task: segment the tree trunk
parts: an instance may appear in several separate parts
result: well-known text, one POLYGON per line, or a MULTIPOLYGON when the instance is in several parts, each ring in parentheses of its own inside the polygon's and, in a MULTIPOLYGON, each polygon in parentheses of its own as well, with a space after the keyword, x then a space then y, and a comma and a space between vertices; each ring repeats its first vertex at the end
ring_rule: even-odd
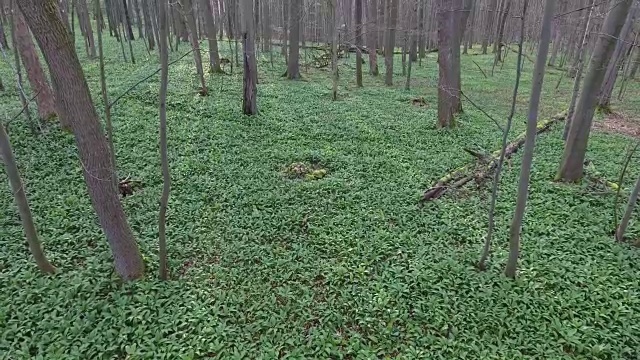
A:
POLYGON ((492 32, 493 32, 494 24, 496 17, 497 4, 497 0, 489 0, 489 6, 487 10, 485 26, 483 35, 482 48, 482 54, 486 55, 488 52, 488 46, 492 32))
POLYGON ((587 20, 583 23, 582 34, 582 40, 578 50, 577 63, 575 64, 576 70, 573 89, 572 96, 567 114, 567 117, 563 133, 563 140, 566 140, 575 111, 575 108, 578 96, 584 70, 584 63, 585 65, 584 57, 589 38, 589 29, 593 12, 593 9, 597 0, 591 0, 591 5, 588 11, 587 20))
POLYGON ((5 164, 5 169, 17 205, 29 248, 34 258, 39 269, 46 273, 55 273, 56 269, 47 259, 42 249, 38 236, 26 195, 25 189, 21 179, 11 145, 3 123, 0 121, 0 153, 5 164))
POLYGON ((621 221, 621 222, 616 230, 615 237, 618 242, 624 241, 624 236, 639 196, 640 192, 640 177, 639 177, 631 194, 629 198, 625 213, 621 221))
POLYGON ((356 53, 356 80, 358 88, 363 86, 362 71, 362 21, 362 0, 355 0, 355 44, 357 48, 356 53))
POLYGON ((378 29, 377 14, 377 0, 371 0, 369 6, 368 10, 367 29, 368 36, 367 38, 368 42, 369 58, 369 73, 374 76, 378 76, 379 73, 377 61, 377 42, 378 38, 377 33, 378 29))
POLYGON ((114 258, 116 271, 123 279, 128 280, 139 278, 144 274, 144 264, 121 204, 117 190, 113 183, 114 170, 111 163, 107 141, 103 134, 98 116, 92 101, 89 88, 68 32, 58 14, 56 0, 21 0, 18 4, 49 65, 51 75, 56 97, 60 105, 59 109, 62 118, 68 119, 73 130, 84 175, 93 206, 110 245, 114 258))
POLYGON ((84 29, 83 32, 85 39, 88 45, 88 55, 90 59, 94 59, 96 56, 95 42, 91 23, 87 4, 86 0, 75 0, 77 5, 78 18, 81 24, 81 28, 84 29))
POLYGON ((289 57, 287 71, 287 77, 292 80, 300 78, 299 61, 299 50, 300 28, 300 24, 302 12, 301 4, 301 0, 292 0, 290 4, 290 9, 289 20, 291 28, 290 27, 289 42, 289 57))
POLYGON ((426 57, 425 43, 426 45, 424 29, 425 13, 425 0, 418 0, 418 8, 419 6, 417 24, 418 22, 418 56, 420 60, 426 57))
POLYGON ((584 82, 582 91, 578 99, 568 135, 560 168, 557 175, 557 179, 572 182, 580 180, 583 174, 583 165, 593 118, 596 109, 598 92, 603 82, 607 65, 611 59, 617 41, 633 0, 623 0, 615 3, 609 10, 592 55, 584 82))
POLYGON ((181 0, 182 5, 185 19, 186 19, 186 23, 190 33, 190 39, 193 51, 194 57, 194 61, 196 66, 196 70, 199 78, 201 87, 200 94, 206 96, 208 92, 206 85, 202 61, 202 57, 200 52, 199 43, 197 35, 197 28, 195 18, 194 10, 192 0, 181 0))
MULTIPOLYGON (((417 22, 418 22, 416 5, 418 4, 414 3, 411 12, 409 27, 411 42, 414 43, 416 42, 416 37, 415 33, 417 30, 417 22)), ((407 77, 405 86, 405 90, 409 91, 411 86, 411 81, 412 65, 413 61, 410 59, 417 58, 417 46, 410 46, 409 62, 407 72, 407 77)))
POLYGON ((245 115, 253 115, 257 114, 257 65, 255 51, 254 22, 253 13, 253 7, 252 0, 240 0, 241 4, 243 51, 244 67, 243 94, 243 111, 245 115))
POLYGON ((127 27, 128 37, 129 40, 135 40, 134 35, 132 28, 131 20, 128 8, 127 1, 128 0, 122 0, 122 5, 123 5, 122 9, 126 27, 127 27))
MULTIPOLYGON (((130 0, 133 4, 134 11, 136 16, 136 23, 138 31, 138 37, 142 39, 144 37, 142 23, 142 18, 139 0, 130 0)), ((147 33, 147 36, 149 36, 149 33, 147 33)))
POLYGON ((387 14, 388 14, 386 26, 387 27, 386 42, 384 50, 385 54, 385 66, 386 68, 385 85, 389 86, 393 86, 393 69, 395 45, 396 31, 398 12, 398 0, 388 0, 387 14))
POLYGON ((216 38, 216 29, 211 4, 209 0, 201 0, 201 7, 204 12, 205 24, 209 45, 210 65, 210 71, 216 73, 221 73, 223 72, 220 65, 220 60, 218 46, 216 38))
POLYGON ((337 62, 338 40, 337 22, 336 18, 337 8, 337 0, 330 0, 330 19, 331 41, 331 55, 332 83, 332 97, 333 101, 337 101, 338 83, 338 69, 337 62))
POLYGON ((142 0, 142 11, 144 19, 144 24, 146 37, 148 42, 149 50, 153 51, 155 48, 155 33, 153 29, 153 22, 149 6, 149 2, 154 0, 142 0))
POLYGON ((533 74, 531 94, 530 97, 525 142, 517 195, 516 207, 510 228, 509 239, 509 255, 507 264, 505 270, 505 275, 514 279, 516 275, 518 256, 519 258, 520 234, 528 197, 528 189, 529 185, 531 168, 534 152, 537 128, 538 113, 548 54, 551 37, 551 26, 555 10, 556 0, 546 0, 542 22, 542 28, 536 61, 533 74))
POLYGON ((288 39, 289 19, 289 4, 290 0, 282 0, 283 23, 283 27, 282 42, 281 52, 286 61, 288 61, 288 54, 287 50, 288 46, 287 43, 288 39))
POLYGON ((160 201, 159 222, 159 278, 163 280, 168 280, 168 267, 166 237, 166 214, 170 191, 170 177, 168 160, 167 139, 166 131, 167 125, 166 106, 168 82, 168 35, 167 5, 166 0, 160 0, 159 9, 159 28, 159 42, 161 66, 161 77, 159 113, 160 123, 160 146, 163 181, 163 190, 160 201))
POLYGON ((613 90, 616 82, 618 73, 624 56, 624 50, 626 47, 626 41, 633 28, 633 24, 635 20, 638 7, 633 7, 629 13, 620 33, 614 52, 611 59, 608 64, 607 70, 605 74, 604 81, 598 96, 598 106, 603 109, 609 109, 613 90))
POLYGON ((505 5, 504 10, 498 25, 498 29, 496 39, 494 45, 493 51, 496 57, 495 60, 496 63, 502 61, 502 55, 501 55, 503 39, 506 22, 511 8, 512 0, 504 0, 506 4, 505 5))
POLYGON ((386 2, 391 0, 372 0, 375 1, 379 1, 377 8, 378 12, 377 21, 378 27, 377 31, 378 41, 377 40, 378 47, 378 51, 383 50, 386 45, 385 42, 385 32, 384 27, 387 25, 385 13, 387 12, 387 7, 386 2))
POLYGON ((456 102, 455 80, 453 78, 454 52, 459 50, 459 45, 456 50, 455 41, 455 17, 455 12, 459 7, 461 1, 438 0, 438 13, 437 17, 438 25, 438 61, 439 71, 438 94, 438 127, 455 127, 455 122, 454 115, 457 111, 456 102))
POLYGON ((29 29, 21 12, 17 8, 14 13, 15 19, 15 26, 16 44, 18 48, 20 56, 24 65, 31 88, 34 94, 37 94, 36 101, 40 118, 44 120, 48 120, 56 116, 55 100, 53 94, 39 60, 29 29))

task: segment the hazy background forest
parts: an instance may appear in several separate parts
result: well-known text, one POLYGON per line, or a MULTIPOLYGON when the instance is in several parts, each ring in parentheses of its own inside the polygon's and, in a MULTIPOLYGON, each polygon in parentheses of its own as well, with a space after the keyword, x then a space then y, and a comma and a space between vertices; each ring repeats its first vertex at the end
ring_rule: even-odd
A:
POLYGON ((640 359, 640 224, 634 209, 639 194, 640 34, 640 2, 631 0, 65 0, 0 0, 0 154, 2 161, 0 196, 0 349, 1 359, 203 359, 207 358, 456 359, 640 359))

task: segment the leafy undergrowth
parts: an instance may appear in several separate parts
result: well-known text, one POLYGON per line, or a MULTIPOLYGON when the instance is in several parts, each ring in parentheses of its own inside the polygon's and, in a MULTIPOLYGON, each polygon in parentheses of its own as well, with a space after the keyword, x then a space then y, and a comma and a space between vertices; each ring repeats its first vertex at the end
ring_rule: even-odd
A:
MULTIPOLYGON (((279 77, 285 67, 280 59, 271 67, 268 55, 260 55, 259 115, 252 118, 241 115, 241 75, 209 77, 210 97, 197 96, 193 65, 188 57, 171 67, 168 105, 169 149, 173 182, 167 230, 172 281, 157 281, 157 216, 161 182, 157 134, 158 78, 143 83, 114 107, 115 142, 120 175, 143 181, 145 187, 122 200, 148 266, 147 279, 122 285, 113 274, 110 254, 87 197, 72 136, 51 127, 35 138, 20 118, 9 129, 45 250, 61 273, 51 277, 39 275, 25 246, 19 219, 8 187, 0 187, 0 356, 8 359, 45 358, 347 358, 519 359, 526 358, 634 359, 640 357, 640 257, 636 249, 614 243, 611 234, 613 193, 595 193, 588 183, 568 186, 552 182, 562 151, 560 126, 538 139, 518 280, 506 280, 501 273, 507 258, 506 239, 515 196, 520 158, 507 165, 497 208, 497 234, 488 272, 478 273, 475 268, 486 226, 487 188, 469 188, 464 196, 447 196, 420 209, 416 206, 422 191, 441 175, 472 160, 461 148, 497 149, 500 139, 496 126, 468 103, 456 130, 436 130, 435 54, 430 54, 414 72, 413 91, 404 91, 399 56, 395 88, 384 88, 382 79, 366 76, 364 89, 354 87, 352 57, 341 68, 340 101, 331 102, 331 83, 325 70, 302 71, 304 81, 290 82, 279 77), (312 181, 293 181, 282 173, 291 164, 320 165, 329 173, 312 181), (410 100, 421 96, 429 106, 415 107, 410 100)), ((463 56, 464 92, 500 120, 507 114, 515 66, 513 53, 491 79, 484 79, 471 58, 488 71, 489 56, 463 56)), ((157 67, 156 55, 149 59, 138 42, 138 65, 121 63, 117 42, 107 40, 109 94, 113 98, 157 67)), ((593 133, 588 156, 603 176, 614 181, 630 140, 618 135, 593 133)), ((568 103, 570 80, 554 90, 561 71, 550 69, 545 87, 543 115, 552 115, 568 103)), ((514 134, 523 130, 532 66, 526 66, 514 134)), ((97 63, 82 58, 96 102, 100 107, 97 63)), ((20 106, 12 90, 2 94, 1 113, 12 114, 20 106)), ((630 237, 640 237, 640 226, 632 226, 630 237)), ((633 165, 626 188, 639 169, 633 165)), ((9 79, 9 69, 2 67, 2 79, 9 79)))

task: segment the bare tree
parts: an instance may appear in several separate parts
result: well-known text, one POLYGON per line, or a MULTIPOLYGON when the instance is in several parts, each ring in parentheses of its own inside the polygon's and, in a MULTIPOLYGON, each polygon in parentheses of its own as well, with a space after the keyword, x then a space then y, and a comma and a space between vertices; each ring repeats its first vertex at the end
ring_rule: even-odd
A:
POLYGON ((572 96, 567 114, 567 117, 563 133, 563 140, 566 140, 575 111, 576 102, 579 94, 579 90, 584 69, 584 58, 585 52, 589 39, 589 29, 596 0, 590 0, 591 4, 588 10, 587 21, 585 21, 582 31, 582 41, 577 56, 576 70, 573 89, 572 96))
POLYGON ((355 0, 355 34, 356 56, 356 80, 358 88, 363 86, 362 71, 362 17, 363 15, 362 0, 355 0))
POLYGON ((77 8, 78 17, 86 42, 88 46, 88 50, 87 55, 92 59, 96 57, 96 53, 93 32, 86 0, 75 0, 77 8))
POLYGON ((159 111, 160 125, 160 146, 163 181, 163 189, 160 202, 159 221, 159 278, 163 280, 168 280, 168 265, 167 254, 166 231, 166 215, 170 191, 170 184, 171 180, 170 176, 168 159, 167 138, 166 132, 167 126, 166 106, 168 83, 168 36, 167 5, 166 0, 159 0, 159 43, 161 66, 161 78, 159 111))
POLYGON ((142 0, 142 12, 144 19, 144 24, 145 32, 148 43, 149 48, 152 52, 155 48, 155 36, 153 26, 153 20, 151 14, 149 2, 151 1, 155 3, 155 1, 151 0, 142 0))
POLYGON ((619 0, 608 11, 606 18, 601 30, 591 58, 581 93, 578 98, 565 145, 562 161, 556 179, 571 182, 579 181, 583 174, 583 165, 593 118, 597 103, 597 96, 603 81, 608 63, 612 56, 619 35, 633 1, 634 0, 619 0))
POLYGON ((197 28, 192 0, 181 0, 182 9, 190 35, 190 39, 193 51, 195 65, 201 87, 200 94, 206 96, 208 92, 204 75, 202 60, 197 34, 197 28))
POLYGON ((331 33, 331 57, 332 79, 332 97, 333 101, 337 101, 338 81, 338 66, 337 62, 338 42, 338 33, 336 28, 337 22, 336 18, 337 18, 336 12, 337 12, 337 0, 329 0, 330 10, 330 20, 329 24, 331 33))
POLYGON ((251 0, 240 0, 241 7, 242 25, 243 53, 244 64, 243 97, 243 111, 245 115, 253 115, 257 114, 257 65, 255 51, 254 21, 253 16, 253 5, 251 0))
POLYGON ((9 138, 6 132, 4 125, 0 121, 0 153, 5 164, 5 170, 11 186, 23 226, 29 247, 39 269, 46 273, 55 273, 56 269, 47 259, 42 249, 25 192, 24 185, 20 176, 9 138))
POLYGON ((36 101, 40 118, 46 120, 50 119, 56 116, 55 100, 47 79, 42 67, 28 27, 21 12, 17 8, 14 14, 15 20, 15 28, 16 46, 25 68, 32 91, 36 94, 36 101))
POLYGON ((75 136, 78 151, 89 193, 94 208, 112 250, 116 271, 125 280, 140 278, 144 273, 144 264, 132 232, 127 222, 117 190, 113 183, 114 170, 111 163, 107 141, 102 132, 97 113, 92 101, 89 88, 69 34, 58 14, 48 10, 56 8, 55 0, 21 0, 18 4, 47 61, 51 75, 56 98, 59 103, 59 110, 63 118, 68 120, 75 136))
POLYGON ((633 7, 629 13, 622 29, 613 54, 606 71, 603 84, 598 95, 599 100, 598 103, 599 108, 604 109, 609 109, 612 94, 617 78, 617 76, 624 58, 625 48, 627 48, 626 40, 633 29, 633 25, 636 19, 638 7, 633 7))
POLYGON ((389 86, 393 86, 393 69, 395 46, 396 30, 398 14, 398 0, 388 0, 387 5, 387 26, 386 41, 384 49, 385 57, 386 76, 385 77, 385 85, 389 86))
POLYGON ((505 27, 508 17, 512 3, 512 0, 503 0, 503 9, 498 26, 497 34, 495 39, 493 51, 495 55, 495 59, 494 63, 502 61, 502 57, 501 52, 502 50, 505 27))
POLYGON ((131 19, 127 3, 127 0, 122 0, 122 7, 124 23, 125 23, 127 29, 128 39, 131 40, 135 40, 135 39, 132 27, 131 19))
POLYGON ((291 27, 289 37, 289 52, 287 74, 288 79, 300 79, 299 60, 300 24, 302 12, 301 0, 291 0, 290 7, 289 21, 291 27))
POLYGON ((201 0, 201 7, 204 12, 205 26, 209 44, 210 66, 210 71, 216 73, 221 73, 223 72, 221 68, 217 41, 216 38, 216 29, 210 0, 201 0))
POLYGON ((509 258, 504 272, 507 277, 515 278, 520 245, 520 234, 528 197, 528 190, 537 130, 538 113, 548 54, 551 37, 551 26, 555 10, 556 0, 545 0, 544 14, 542 22, 542 29, 538 51, 533 74, 531 94, 529 104, 525 143, 518 187, 518 192, 514 214, 510 228, 509 241, 509 258))
POLYGON ((488 0, 488 4, 489 4, 486 15, 484 33, 483 32, 482 50, 482 54, 487 54, 489 41, 494 27, 494 21, 496 18, 497 0, 488 0))
POLYGON ((522 15, 520 18, 521 23, 519 36, 517 65, 515 84, 512 97, 511 108, 504 131, 503 129, 502 143, 500 152, 500 156, 496 165, 493 182, 488 217, 488 227, 481 257, 478 263, 478 268, 484 271, 486 268, 486 263, 489 258, 495 225, 494 218, 496 205, 502 170, 506 155, 509 134, 513 123, 513 118, 515 114, 518 93, 522 71, 522 65, 525 31, 525 21, 529 0, 524 0, 522 15))
POLYGON ((378 44, 377 42, 378 38, 377 33, 378 29, 377 12, 377 4, 378 0, 370 0, 368 10, 369 10, 367 20, 367 34, 369 57, 369 73, 374 76, 378 76, 379 73, 377 59, 377 48, 378 44))

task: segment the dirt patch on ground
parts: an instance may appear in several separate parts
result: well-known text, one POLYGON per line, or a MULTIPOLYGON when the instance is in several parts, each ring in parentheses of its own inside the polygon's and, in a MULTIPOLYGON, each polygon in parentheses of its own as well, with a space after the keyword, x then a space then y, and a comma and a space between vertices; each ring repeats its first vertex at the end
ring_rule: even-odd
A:
POLYGON ((636 119, 623 113, 611 113, 606 115, 605 119, 602 121, 595 121, 593 125, 594 130, 610 133, 621 134, 636 138, 640 138, 640 119, 636 119))

